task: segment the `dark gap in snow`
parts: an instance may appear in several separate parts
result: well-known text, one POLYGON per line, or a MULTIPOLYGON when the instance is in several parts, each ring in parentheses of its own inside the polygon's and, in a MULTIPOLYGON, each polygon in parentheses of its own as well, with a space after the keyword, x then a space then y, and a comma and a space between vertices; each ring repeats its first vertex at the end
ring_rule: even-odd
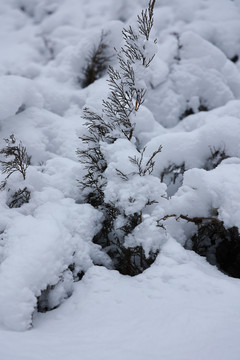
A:
POLYGON ((19 10, 26 14, 27 16, 32 17, 34 16, 34 13, 31 9, 24 5, 20 5, 19 10))
POLYGON ((48 298, 50 291, 54 289, 54 286, 47 286, 47 288, 41 292, 41 295, 37 297, 37 311, 43 313, 48 312, 46 311, 52 310, 58 307, 56 306, 52 308, 49 307, 48 298))
POLYGON ((167 192, 168 196, 171 196, 175 194, 178 189, 182 184, 183 179, 183 175, 186 170, 185 166, 185 162, 183 162, 183 163, 179 165, 174 163, 171 163, 168 167, 164 168, 160 175, 161 182, 164 182, 167 186, 168 187, 167 192))
POLYGON ((30 202, 31 193, 26 186, 22 189, 20 188, 12 194, 10 196, 7 202, 7 204, 9 207, 10 208, 19 208, 23 205, 30 202))
POLYGON ((188 108, 184 111, 185 112, 181 114, 179 118, 179 120, 181 120, 190 115, 191 115, 195 114, 192 108, 188 108))
MULTIPOLYGON (((112 269, 119 271, 123 275, 135 276, 141 273, 152 265, 158 255, 158 251, 150 251, 149 255, 146 256, 142 246, 128 247, 126 248, 122 242, 117 238, 116 239, 116 234, 112 234, 112 239, 107 232, 106 225, 106 219, 105 224, 99 233, 94 237, 93 242, 101 246, 109 257, 112 259, 112 269), (109 241, 109 237, 111 238, 109 241), (111 243, 108 242, 111 241, 111 243)), ((139 221, 137 214, 136 213, 136 218, 132 223, 130 227, 134 229, 137 225, 133 222, 139 221)), ((128 229, 129 234, 130 233, 130 229, 128 229)), ((121 229, 117 229, 121 232, 121 229)))
POLYGON ((74 262, 72 265, 71 263, 68 267, 68 268, 73 275, 74 273, 74 281, 80 281, 83 277, 85 273, 83 272, 85 271, 82 271, 76 272, 76 266, 74 262))
POLYGON ((180 34, 176 32, 173 32, 172 34, 176 39, 177 43, 176 52, 176 56, 175 54, 174 58, 177 62, 178 64, 181 60, 181 51, 183 47, 183 45, 181 43, 180 38, 180 34))
POLYGON ((50 16, 54 14, 56 12, 53 10, 46 10, 46 15, 50 16))
POLYGON ((225 153, 225 148, 220 148, 216 149, 215 147, 210 147, 210 151, 211 153, 207 160, 205 164, 204 169, 209 170, 215 169, 222 161, 230 157, 225 153))
POLYGON ((236 278, 240 278, 240 235, 237 227, 234 227, 227 229, 224 227, 223 222, 217 221, 211 221, 210 223, 199 226, 197 233, 192 237, 192 249, 198 254, 206 257, 207 261, 211 264, 217 266, 219 270, 232 277, 236 278))
POLYGON ((239 56, 238 55, 236 55, 234 56, 230 59, 233 63, 235 63, 239 60, 239 56))
POLYGON ((42 35, 43 45, 44 43, 44 50, 46 51, 40 52, 43 56, 46 52, 47 58, 47 63, 55 59, 55 52, 54 45, 50 38, 44 35, 42 35))
POLYGON ((123 246, 119 246, 114 249, 113 247, 107 252, 110 257, 114 260, 114 269, 119 271, 123 275, 135 276, 141 273, 152 265, 158 255, 158 251, 156 252, 151 251, 147 258, 142 247, 141 246, 126 248, 123 246))
POLYGON ((69 268, 64 271, 60 277, 58 282, 57 283, 52 285, 48 285, 45 289, 41 291, 41 294, 37 297, 37 301, 36 310, 39 312, 45 313, 46 312, 58 308, 61 303, 72 295, 73 291, 73 280, 75 280, 72 273, 69 269, 69 268))
POLYGON ((20 9, 22 12, 26 12, 26 8, 23 4, 21 7, 20 5, 20 9))
POLYGON ((187 107, 185 111, 179 116, 179 120, 183 120, 185 118, 190 115, 192 115, 199 112, 204 112, 209 111, 209 110, 207 106, 200 102, 200 104, 196 112, 195 110, 194 112, 193 108, 189 107, 187 107))
POLYGON ((203 104, 201 104, 198 109, 199 112, 206 112, 210 110, 207 108, 208 107, 203 104))
POLYGON ((22 104, 18 109, 16 113, 17 114, 18 114, 26 110, 26 105, 24 104, 22 104))

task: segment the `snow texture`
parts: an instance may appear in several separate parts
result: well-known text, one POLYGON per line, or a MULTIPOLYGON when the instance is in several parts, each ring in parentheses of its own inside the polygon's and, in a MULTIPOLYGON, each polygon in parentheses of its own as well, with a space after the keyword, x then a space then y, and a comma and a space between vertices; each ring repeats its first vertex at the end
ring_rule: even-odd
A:
MULTIPOLYGON (((135 127, 133 140, 119 139, 112 144, 102 143, 100 148, 107 160, 105 198, 109 203, 113 202, 128 215, 141 211, 148 201, 157 200, 143 211, 141 224, 126 238, 125 247, 141 245, 147 255, 151 251, 160 251, 155 263, 142 274, 135 277, 124 276, 113 270, 111 260, 93 239, 100 229, 103 218, 102 213, 85 202, 77 182, 85 174, 84 166, 77 160, 76 149, 83 146, 79 138, 84 132, 83 108, 86 106, 101 114, 102 100, 107 98, 109 91, 106 71, 89 86, 82 88, 81 81, 89 56, 103 34, 112 67, 117 63, 115 48, 119 49, 123 44, 121 30, 130 24, 136 27, 136 17, 147 4, 147 0, 40 0, 11 0, 0 2, 0 149, 5 146, 4 140, 13 134, 26 148, 31 160, 25 181, 18 171, 9 177, 6 188, 0 194, 0 359, 5 360, 115 359, 138 360, 240 360, 240 280, 228 277, 197 254, 184 248, 185 243, 196 231, 196 225, 169 217, 161 228, 156 226, 157 221, 170 214, 206 217, 216 213, 226 228, 240 227, 240 2, 236 0, 156 0, 151 40, 157 39, 157 44, 146 51, 156 51, 154 59, 148 68, 136 74, 137 85, 147 87, 146 100, 134 117, 135 127), (135 168, 129 157, 139 156, 137 149, 146 148, 143 159, 144 163, 161 144, 163 150, 154 158, 155 166, 152 173, 141 177, 134 175, 135 168), (9 208, 7 204, 10 194, 25 186, 30 190, 30 201, 19 208, 9 208), (117 174, 116 169, 129 176, 129 181, 125 181, 117 174), (39 306, 51 310, 43 314, 37 311, 39 306)), ((0 183, 7 175, 0 172, 0 183)))

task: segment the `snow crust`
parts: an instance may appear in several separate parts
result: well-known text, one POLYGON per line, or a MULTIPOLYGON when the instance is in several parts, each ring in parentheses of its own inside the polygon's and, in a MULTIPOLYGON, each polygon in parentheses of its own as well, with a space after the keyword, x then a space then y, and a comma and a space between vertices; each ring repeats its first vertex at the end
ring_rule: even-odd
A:
MULTIPOLYGON (((148 200, 157 200, 158 204, 149 207, 143 214, 143 221, 126 240, 126 246, 142 245, 147 255, 152 250, 161 250, 155 263, 142 274, 132 278, 111 270, 111 260, 92 240, 101 227, 102 213, 84 202, 77 182, 85 173, 74 152, 82 144, 78 138, 84 131, 82 111, 85 105, 100 113, 102 99, 108 95, 107 74, 84 89, 78 82, 93 45, 97 44, 103 30, 112 58, 112 64, 116 63, 114 47, 119 49, 122 44, 121 29, 129 24, 136 24, 136 16, 148 2, 144 0, 125 1, 101 0, 11 0, 0 2, 0 144, 13 133, 23 143, 32 158, 25 183, 17 172, 9 180, 8 187, 15 190, 26 185, 31 192, 30 202, 12 210, 7 206, 8 190, 0 191, 0 356, 2 360, 84 359, 169 360, 239 360, 240 312, 240 295, 239 280, 227 277, 204 259, 183 247, 196 228, 185 221, 166 220, 165 229, 158 229, 154 223, 168 214, 199 216, 210 216, 215 212, 227 228, 240 225, 240 61, 240 6, 238 0, 157 0, 152 38, 158 38, 155 57, 146 74, 138 74, 139 84, 143 79, 148 89, 145 102, 135 117, 135 144, 119 138, 114 144, 101 145, 109 164, 106 174, 108 184, 105 190, 106 200, 117 202, 129 215, 139 211, 148 200), (134 176, 134 168, 128 157, 137 156, 136 143, 140 149, 146 146, 144 156, 150 156, 162 144, 162 151, 156 157, 153 173, 139 179, 134 176), (174 184, 170 184, 169 177, 161 175, 173 164, 180 168, 184 163, 186 172, 174 184), (48 306, 53 310, 44 314, 37 313, 37 301, 49 288, 48 306), (217 150, 224 152, 227 157, 216 167, 212 166, 211 156, 217 150), (131 176, 130 182, 125 182, 116 173, 116 168, 131 176), (76 276, 84 272, 83 280, 76 282, 76 276), (134 202, 129 201, 129 194, 138 200, 134 202), (69 271, 74 262, 75 271, 69 271)), ((1 172, 0 182, 6 177, 1 172)))

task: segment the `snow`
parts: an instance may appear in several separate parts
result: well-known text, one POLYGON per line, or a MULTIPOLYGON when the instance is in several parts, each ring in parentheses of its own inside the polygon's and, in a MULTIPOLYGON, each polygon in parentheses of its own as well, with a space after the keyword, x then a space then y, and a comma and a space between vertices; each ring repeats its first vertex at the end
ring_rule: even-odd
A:
MULTIPOLYGON (((1 360, 44 360, 81 359, 172 360, 239 360, 240 312, 240 295, 239 280, 227 276, 194 252, 184 248, 184 244, 196 232, 196 226, 185 221, 171 217, 163 221, 165 215, 208 217, 216 213, 226 228, 240 227, 240 61, 240 6, 238 0, 157 0, 151 41, 157 38, 157 45, 140 43, 150 54, 155 47, 156 54, 148 69, 136 67, 138 86, 148 89, 144 103, 131 119, 135 126, 132 142, 121 138, 110 144, 103 142, 99 145, 108 165, 104 175, 108 182, 104 190, 105 201, 117 203, 122 215, 117 219, 120 228, 125 215, 142 212, 142 221, 125 240, 125 246, 142 246, 146 254, 159 250, 159 254, 151 267, 135 277, 124 276, 112 269, 111 258, 92 240, 101 228, 103 213, 85 202, 78 182, 85 174, 84 166, 78 161, 76 150, 83 146, 79 138, 84 132, 83 108, 86 106, 102 115, 102 102, 108 95, 107 73, 86 88, 81 87, 81 76, 93 46, 98 44, 102 33, 106 34, 105 39, 113 66, 118 66, 114 48, 120 49, 123 44, 121 30, 131 24, 136 26, 136 17, 147 4, 145 0, 126 1, 100 0, 9 0, 0 4, 0 150, 5 146, 4 140, 12 134, 25 146, 32 160, 25 181, 18 171, 10 176, 5 190, 0 191, 0 356, 1 360), (137 150, 145 147, 143 167, 161 144, 163 150, 154 158, 155 164, 153 172, 144 176, 137 174, 136 166, 128 159, 141 156, 137 150), (12 193, 26 186, 30 192, 30 201, 19 208, 10 208, 6 205, 12 193), (223 160, 215 167, 213 155, 217 151, 224 153, 223 160), (167 168, 176 166, 177 179, 174 184, 167 168), (47 307, 50 311, 43 313, 37 312, 37 306, 47 307), (127 182, 117 174, 116 168, 128 177, 127 182), (156 199, 158 204, 145 205, 156 199), (163 226, 156 226, 158 220, 163 226), (181 174, 183 164, 185 171, 181 174)), ((0 172, 0 183, 7 175, 0 172)))
POLYGON ((34 85, 34 83, 30 80, 25 79, 21 77, 13 76, 1 76, 0 87, 1 96, 0 101, 1 105, 0 110, 0 118, 3 120, 10 117, 14 115, 25 108, 33 106, 41 108, 43 104, 43 99, 41 95, 37 90, 34 85))
POLYGON ((61 199, 61 193, 54 192, 52 197, 55 197, 55 201, 50 198, 43 204, 38 206, 34 212, 34 216, 28 215, 18 215, 14 217, 14 224, 9 226, 10 228, 7 233, 7 239, 3 239, 7 244, 7 251, 6 258, 1 267, 1 273, 0 316, 3 323, 8 327, 17 330, 22 330, 28 328, 31 323, 32 314, 36 305, 36 296, 39 296, 42 290, 46 289, 48 285, 56 285, 59 281, 59 275, 67 270, 69 265, 76 261, 79 266, 78 272, 86 269, 92 265, 92 261, 89 256, 89 247, 95 246, 89 242, 97 229, 96 225, 101 215, 97 215, 93 209, 88 205, 79 207, 71 199, 61 199))
POLYGON ((89 270, 83 280, 75 285, 72 297, 59 308, 48 314, 43 314, 36 319, 36 325, 34 329, 25 333, 7 332, 1 332, 1 349, 3 358, 11 360, 16 359, 48 359, 55 360, 69 357, 73 360, 78 359, 80 355, 85 359, 93 359, 97 357, 102 360, 107 358, 145 359, 149 357, 154 360, 161 358, 175 360, 206 359, 210 358, 223 360, 227 358, 238 360, 239 356, 239 291, 238 280, 227 278, 192 252, 186 252, 173 240, 169 240, 164 247, 161 255, 153 266, 143 274, 134 278, 127 278, 114 271, 109 271, 102 267, 94 267, 89 270))

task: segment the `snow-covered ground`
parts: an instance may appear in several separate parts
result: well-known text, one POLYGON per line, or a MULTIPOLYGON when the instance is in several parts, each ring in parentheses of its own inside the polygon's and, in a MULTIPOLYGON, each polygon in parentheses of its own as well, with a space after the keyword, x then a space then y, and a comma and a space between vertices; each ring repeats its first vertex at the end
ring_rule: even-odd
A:
MULTIPOLYGON (((81 77, 93 47, 98 45, 102 33, 107 34, 105 39, 112 64, 116 63, 114 47, 119 49, 122 43, 122 28, 136 22, 136 17, 147 4, 147 0, 1 0, 0 8, 0 149, 5 146, 4 139, 13 134, 26 147, 32 161, 24 181, 18 171, 8 178, 7 186, 0 195, 0 360, 11 360, 114 359, 139 360, 240 360, 240 281, 223 274, 203 258, 183 246, 196 230, 195 226, 184 221, 169 218, 159 234, 151 230, 151 219, 160 219, 169 214, 183 214, 196 217, 217 215, 226 228, 240 227, 240 60, 240 0, 156 0, 152 37, 158 39, 155 56, 148 69, 146 101, 137 114, 135 133, 140 148, 146 147, 146 155, 150 155, 162 144, 162 152, 156 157, 153 176, 141 181, 137 189, 133 180, 131 191, 138 197, 149 178, 149 188, 159 201, 145 217, 136 238, 148 252, 151 246, 161 250, 153 266, 136 277, 123 276, 111 268, 110 260, 100 246, 93 243, 92 239, 101 227, 102 213, 84 202, 78 183, 84 170, 76 155, 76 149, 81 146, 78 136, 84 132, 82 113, 84 105, 101 112, 102 99, 108 97, 107 73, 90 85, 82 89, 81 77), (9 195, 25 185, 31 193, 30 201, 19 208, 8 208, 9 195), (45 313, 36 312, 37 301, 46 289, 50 289, 47 300, 49 308, 60 307, 45 313), (167 169, 175 165, 178 172, 184 166, 184 175, 179 175, 174 184, 167 169), (222 162, 215 164, 214 151, 224 154, 222 162), (86 273, 80 282, 74 282, 74 274, 86 273), (161 177, 166 185, 160 183, 161 177)), ((108 161, 106 198, 126 204, 124 182, 114 183, 114 168, 122 169, 129 155, 134 156, 133 145, 121 139, 112 144, 103 146, 108 161)), ((0 174, 0 181, 5 180, 6 174, 0 174)))
POLYGON ((222 360, 239 360, 239 337, 240 333, 239 304, 239 281, 234 279, 228 279, 193 253, 186 252, 178 245, 174 241, 170 241, 163 251, 156 264, 142 275, 132 278, 124 277, 113 271, 109 271, 102 267, 93 267, 88 271, 83 280, 75 285, 74 294, 59 308, 49 313, 37 317, 34 322, 34 328, 24 333, 5 331, 1 331, 1 358, 9 360, 38 360, 47 359, 52 360, 67 359, 76 360, 80 358, 85 360, 100 359, 134 359, 199 360, 217 359, 222 360))

